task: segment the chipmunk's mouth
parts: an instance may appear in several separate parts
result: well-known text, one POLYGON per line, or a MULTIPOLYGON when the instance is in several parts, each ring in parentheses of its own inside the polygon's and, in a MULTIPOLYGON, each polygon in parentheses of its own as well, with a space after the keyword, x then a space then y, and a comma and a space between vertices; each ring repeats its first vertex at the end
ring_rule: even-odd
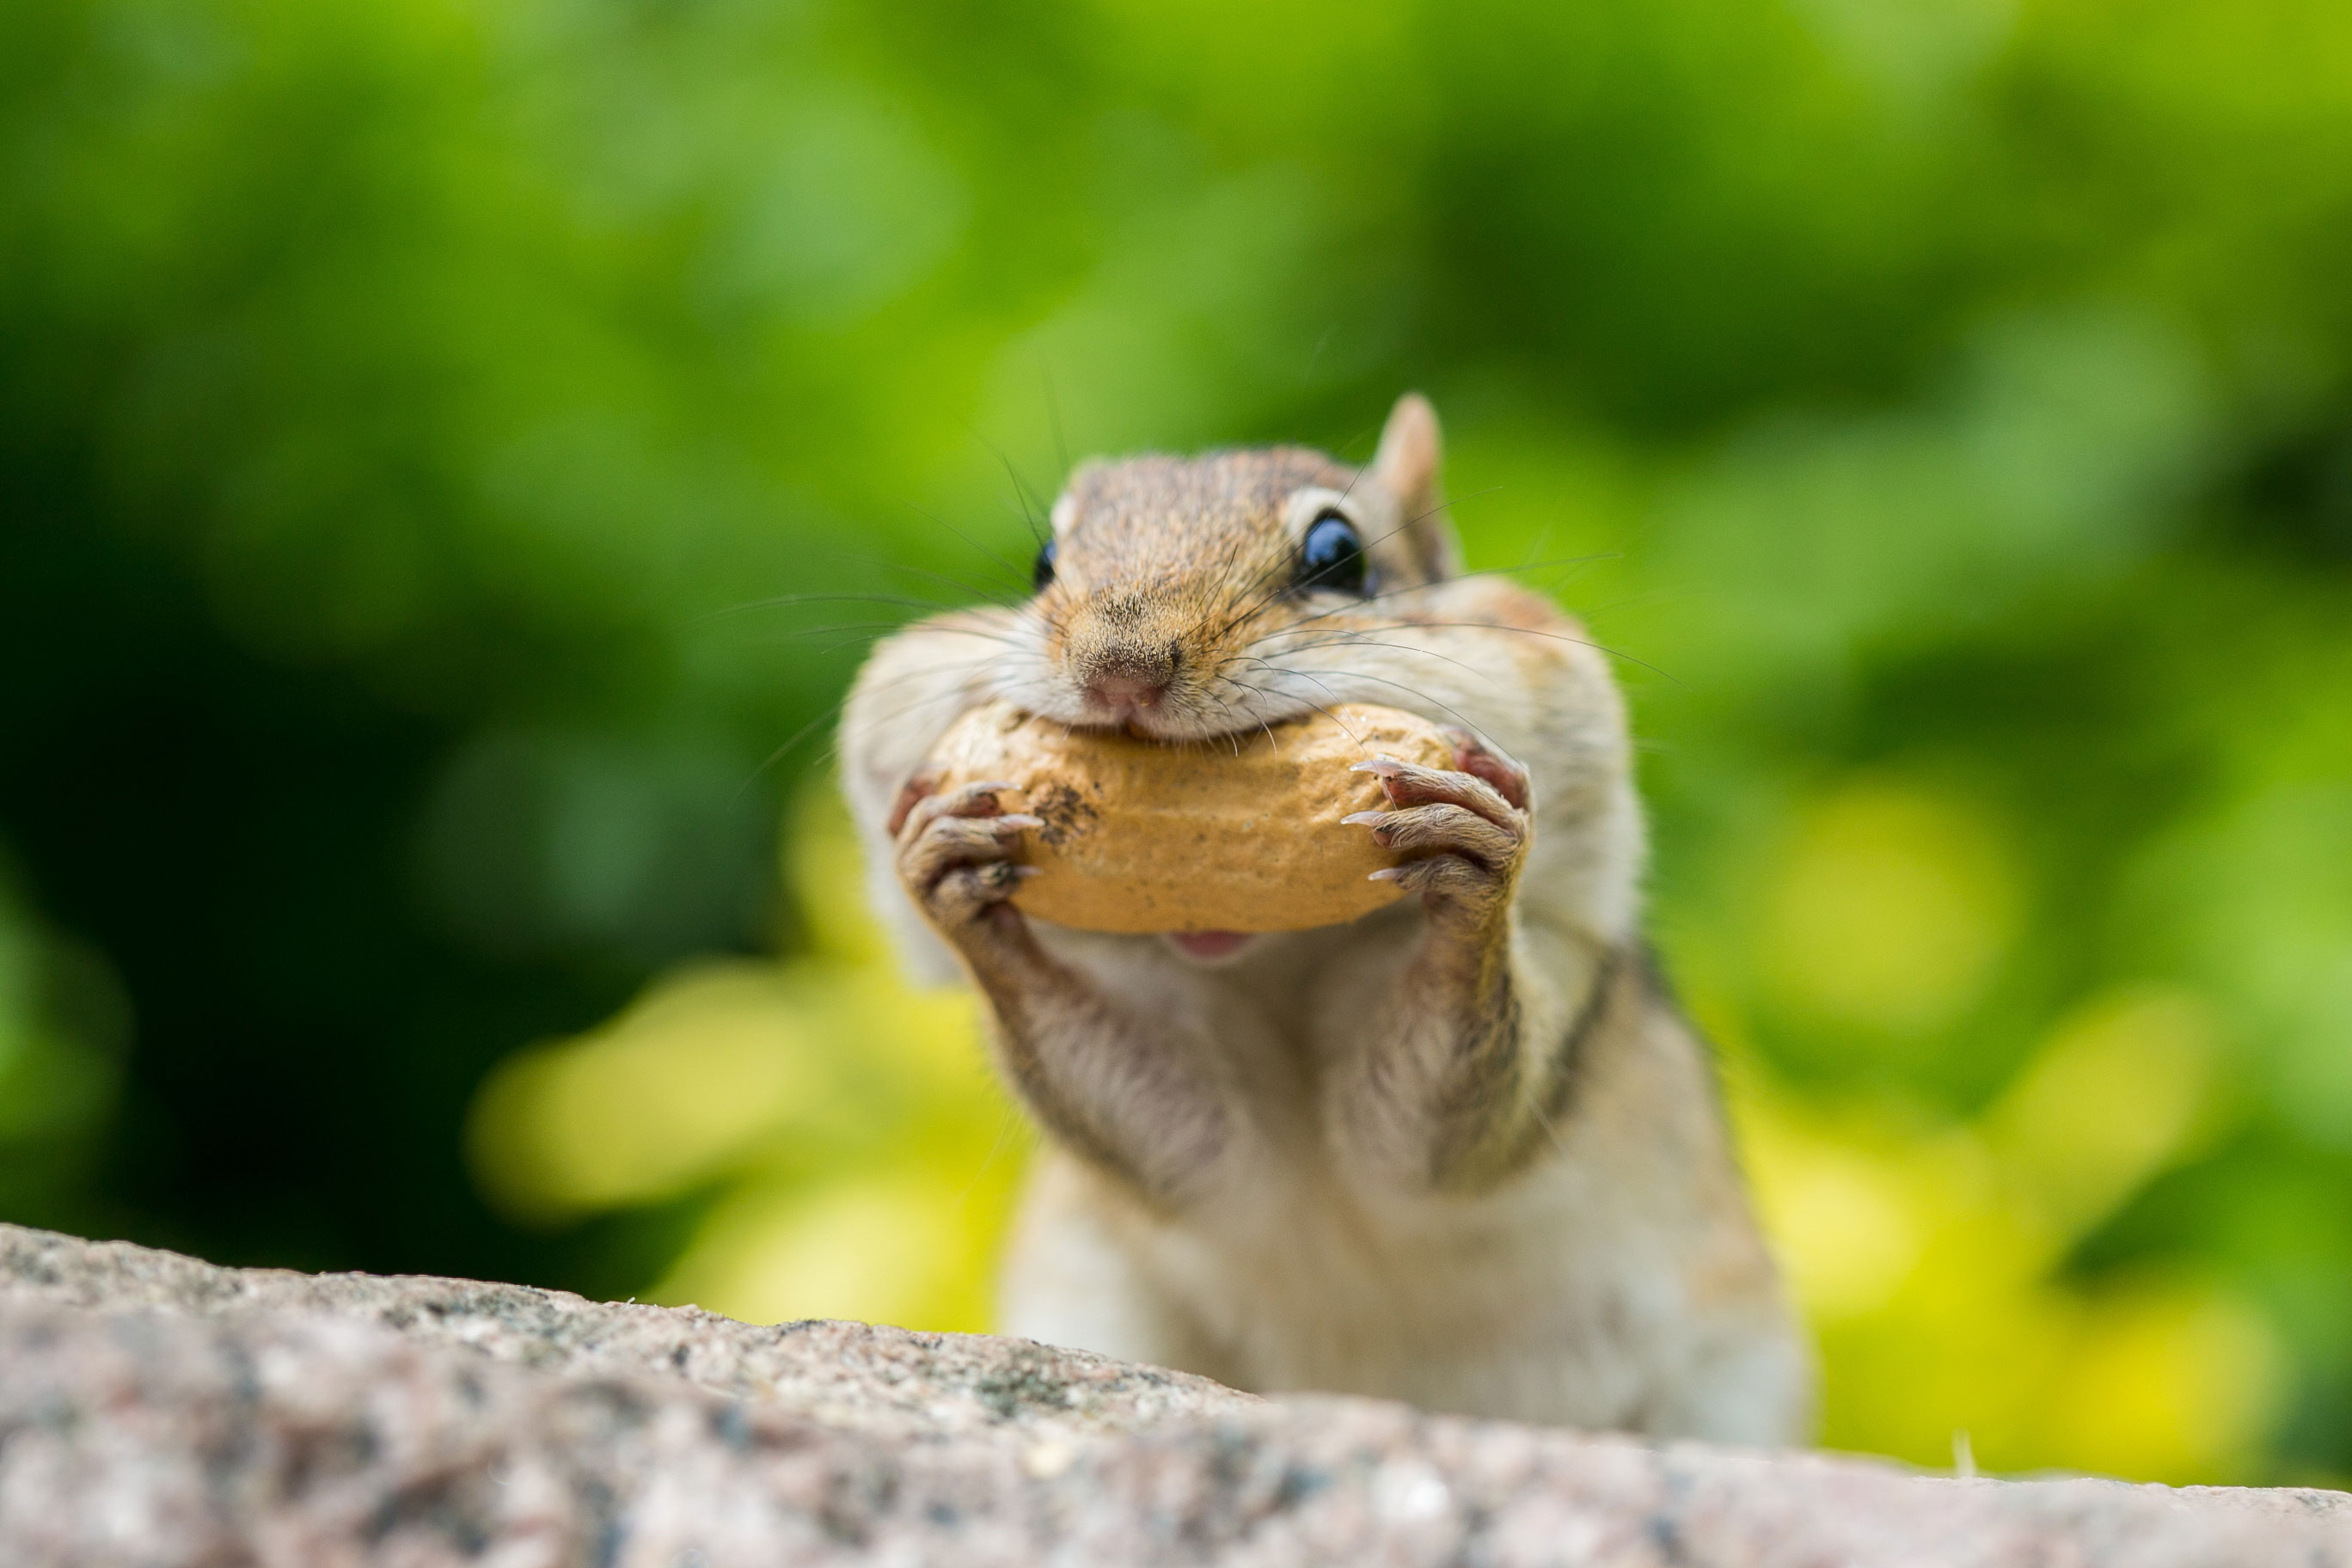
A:
POLYGON ((1205 931, 1165 933, 1167 942, 1185 956, 1198 963, 1217 963, 1233 959, 1256 941, 1255 933, 1223 931, 1205 931))
POLYGON ((998 688, 997 695, 1015 707, 1077 731, 1122 734, 1167 745, 1219 744, 1315 714, 1318 703, 1273 690, 1216 692, 1210 688, 1179 685, 1151 693, 1149 700, 1123 689, 1110 694, 1062 675, 1040 683, 1011 682, 998 688))
POLYGON ((1286 707, 1269 711, 1201 713, 1183 710, 1138 713, 1108 727, 1135 738, 1171 745, 1223 744, 1240 737, 1261 736, 1269 726, 1278 726, 1309 717, 1315 710, 1302 705, 1294 710, 1286 707))

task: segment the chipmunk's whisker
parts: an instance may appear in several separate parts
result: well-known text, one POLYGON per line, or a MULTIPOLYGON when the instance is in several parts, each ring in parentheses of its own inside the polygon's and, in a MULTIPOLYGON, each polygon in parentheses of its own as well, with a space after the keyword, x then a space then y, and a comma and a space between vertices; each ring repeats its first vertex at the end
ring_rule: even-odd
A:
MULTIPOLYGON (((977 429, 966 423, 964 429, 976 442, 996 458, 1013 485, 1020 516, 1035 542, 1042 545, 1050 535, 1050 529, 1040 530, 1033 511, 1031 489, 1006 452, 980 435, 977 429)), ((1040 508, 1050 515, 1050 506, 1038 498, 1040 508)))
POLYGON ((1017 609, 1027 595, 1009 597, 950 574, 881 559, 849 556, 835 556, 840 561, 874 566, 885 570, 919 577, 961 589, 998 608, 1017 609))
MULTIPOLYGON (((1013 580, 1025 589, 1029 577, 1029 570, 1006 559, 940 516, 910 501, 905 501, 908 508, 948 531, 1004 570, 1013 580)), ((1020 597, 1027 597, 1024 592, 1020 597)))
MULTIPOLYGON (((768 771, 779 763, 821 726, 838 717, 854 693, 845 692, 799 728, 759 764, 739 788, 735 798, 740 800, 768 771)), ((924 668, 904 673, 870 689, 875 691, 887 691, 938 674, 937 668, 924 668)), ((889 716, 891 722, 908 715, 926 701, 943 696, 962 697, 962 692, 959 689, 928 696, 889 716)))
POLYGON ((1472 628, 1533 637, 1588 647, 1649 670, 1678 686, 1686 684, 1662 668, 1621 649, 1591 639, 1523 626, 1499 625, 1488 622, 1400 622, 1400 626, 1424 626, 1433 629, 1472 628))
MULTIPOLYGON (((1527 636, 1589 647, 1652 671, 1679 686, 1685 684, 1669 672, 1622 649, 1584 637, 1491 621, 1433 621, 1405 617, 1387 617, 1364 629, 1394 630, 1433 630, 1466 629, 1527 636)), ((1309 624, 1343 612, 1334 611, 1308 617, 1261 635, 1251 641, 1250 647, 1303 632, 1309 624)))
MULTIPOLYGON (((1221 683, 1237 689, 1255 693, 1271 701, 1280 701, 1279 696, 1234 679, 1229 674, 1220 672, 1216 679, 1221 683)), ((1271 726, 1263 715, 1253 712, 1243 715, 1255 722, 1270 742, 1276 740, 1271 726)), ((1220 699, 1222 710, 1233 712, 1233 704, 1220 699)))
POLYGON ((783 595, 747 602, 706 612, 693 618, 697 622, 724 618, 761 610, 823 603, 888 605, 932 612, 950 612, 971 607, 965 604, 906 595, 829 592, 783 595))
MULTIPOLYGON (((1360 741, 1360 737, 1328 708, 1297 694, 1270 692, 1235 680, 1236 685, 1249 690, 1259 691, 1261 695, 1278 700, 1293 700, 1303 704, 1317 713, 1329 720, 1351 738, 1360 741)), ((1314 679, 1310 675, 1305 679, 1314 679)), ((1334 701, 1339 700, 1334 693, 1334 701)))
MULTIPOLYGON (((1461 721, 1465 728, 1475 734, 1482 728, 1454 708, 1426 692, 1400 681, 1368 675, 1357 670, 1339 671, 1328 672, 1349 680, 1364 680, 1396 689, 1441 710, 1461 721)), ((1328 684, 1311 672, 1288 668, 1260 659, 1253 662, 1273 673, 1312 680, 1337 700, 1340 700, 1328 684)))
MULTIPOLYGON (((901 629, 907 623, 891 621, 837 623, 826 626, 793 628, 771 634, 772 640, 781 641, 833 634, 887 632, 901 629)), ((1020 647, 1018 639, 1007 632, 943 625, 926 629, 995 642, 1010 647, 1020 647)))
POLYGON ((1385 641, 1357 634, 1336 632, 1326 634, 1317 641, 1301 647, 1276 650, 1281 658, 1293 658, 1330 647, 1359 647, 1384 648, 1436 659, 1454 665, 1492 684, 1499 684, 1494 675, 1465 661, 1426 647, 1406 643, 1385 641))

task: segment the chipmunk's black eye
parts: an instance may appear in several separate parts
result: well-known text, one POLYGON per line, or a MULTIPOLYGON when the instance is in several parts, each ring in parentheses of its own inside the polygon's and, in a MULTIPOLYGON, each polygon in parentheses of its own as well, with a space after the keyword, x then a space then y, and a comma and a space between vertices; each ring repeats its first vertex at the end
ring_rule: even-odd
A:
POLYGON ((1041 544, 1033 567, 1033 590, 1041 591, 1054 581, 1055 574, 1055 542, 1050 536, 1041 544))
POLYGON ((1302 542, 1296 586, 1302 591, 1325 589, 1360 595, 1366 591, 1367 565, 1359 531, 1348 519, 1335 512, 1325 512, 1311 523, 1302 542))

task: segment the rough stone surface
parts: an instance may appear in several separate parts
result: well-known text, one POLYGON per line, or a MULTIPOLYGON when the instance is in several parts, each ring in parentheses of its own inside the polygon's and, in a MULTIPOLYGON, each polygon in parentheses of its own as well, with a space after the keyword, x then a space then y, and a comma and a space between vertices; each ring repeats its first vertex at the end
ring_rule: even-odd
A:
POLYGON ((725 1395, 760 1398, 836 1427, 890 1436, 940 1436, 1010 1426, 1066 1436, 1120 1431, 1154 1419, 1211 1415, 1262 1403, 1202 1377, 1003 1337, 934 1333, 822 1320, 760 1328, 693 1308, 593 1302, 563 1291, 448 1279, 223 1268, 168 1252, 0 1225, 0 1312, 38 1304, 87 1310, 149 1308, 217 1321, 257 1313, 320 1315, 377 1323, 420 1345, 457 1348, 560 1377, 647 1375, 683 1380, 725 1395))
POLYGON ((1938 1479, 1864 1461, 1635 1442, 1444 1417, 1360 1399, 1259 1401, 1196 1379, 1016 1342, 828 1323, 757 1329, 692 1310, 592 1304, 559 1293, 442 1280, 223 1270, 163 1254, 0 1227, 0 1564, 68 1564, 691 1568, 806 1564, 1570 1564, 1606 1568, 1825 1568, 1879 1563, 1957 1568, 2188 1568, 2191 1564, 2352 1568, 2352 1498, 2341 1494, 1938 1479))

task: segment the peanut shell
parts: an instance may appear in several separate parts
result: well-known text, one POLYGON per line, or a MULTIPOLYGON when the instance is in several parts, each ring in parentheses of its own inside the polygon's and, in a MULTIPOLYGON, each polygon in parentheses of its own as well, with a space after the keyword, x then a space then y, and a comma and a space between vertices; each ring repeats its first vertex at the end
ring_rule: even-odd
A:
POLYGON ((1343 816, 1389 804, 1374 774, 1349 772, 1352 763, 1383 755, 1443 769, 1454 766, 1454 748, 1435 725, 1409 713, 1370 705, 1343 704, 1311 718, 1214 742, 1166 743, 1117 732, 1076 731, 998 703, 973 710, 952 725, 933 753, 943 790, 980 781, 1004 780, 1019 792, 1004 805, 1041 817, 1044 826, 1024 835, 1020 860, 1039 869, 1013 898, 1017 908, 1055 924, 1108 932, 1276 931, 1346 922, 1400 897, 1393 882, 1368 880, 1370 872, 1399 862, 1363 828, 1340 826, 1343 816))

